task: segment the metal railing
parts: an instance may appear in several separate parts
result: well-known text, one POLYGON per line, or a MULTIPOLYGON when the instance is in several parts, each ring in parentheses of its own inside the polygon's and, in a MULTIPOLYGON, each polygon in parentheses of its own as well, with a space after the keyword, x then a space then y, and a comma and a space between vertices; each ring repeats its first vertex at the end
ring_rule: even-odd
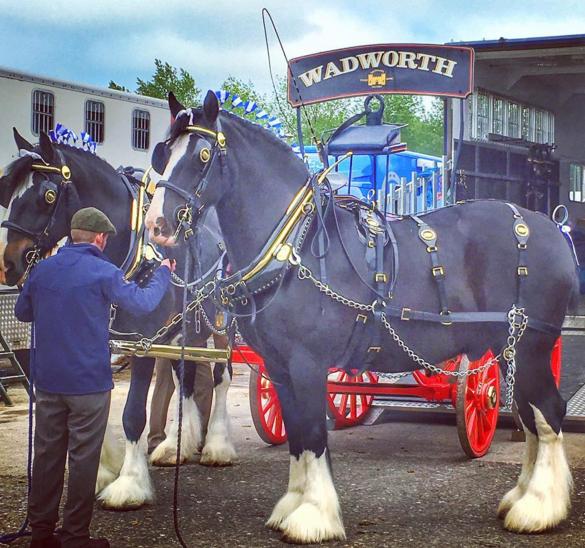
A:
POLYGON ((448 180, 445 176, 444 169, 440 168, 425 176, 419 176, 414 171, 409 179, 402 176, 398 182, 391 182, 388 187, 388 195, 385 197, 385 188, 379 189, 377 199, 380 209, 384 209, 383 205, 386 201, 386 212, 397 215, 409 215, 427 212, 451 204, 451 197, 448 186, 443 183, 448 180))

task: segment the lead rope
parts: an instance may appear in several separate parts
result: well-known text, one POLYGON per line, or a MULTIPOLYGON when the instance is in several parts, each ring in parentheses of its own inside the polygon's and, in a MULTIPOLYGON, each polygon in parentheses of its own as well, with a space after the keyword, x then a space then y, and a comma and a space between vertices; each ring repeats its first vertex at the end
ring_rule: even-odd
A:
MULTIPOLYGON (((188 288, 186 283, 183 289, 182 324, 181 357, 178 368, 179 389, 177 446, 176 457, 174 481, 173 508, 173 518, 175 534, 180 544, 183 548, 188 548, 180 531, 178 498, 179 492, 179 478, 180 470, 183 412, 184 382, 185 348, 186 344, 187 326, 186 315, 188 306, 187 302, 188 288)), ((191 255, 189 246, 187 246, 185 258, 184 279, 188 281, 191 255)))

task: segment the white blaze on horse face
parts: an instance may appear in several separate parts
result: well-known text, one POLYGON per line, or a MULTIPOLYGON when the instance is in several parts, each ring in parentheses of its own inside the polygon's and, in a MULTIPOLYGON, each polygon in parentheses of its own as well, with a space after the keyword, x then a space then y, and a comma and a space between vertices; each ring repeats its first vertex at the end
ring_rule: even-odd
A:
MULTIPOLYGON (((160 233, 155 233, 156 228, 160 229, 163 220, 170 226, 174 224, 174 219, 165 219, 164 212, 165 188, 157 188, 148 210, 145 223, 148 230, 150 239, 156 243, 165 246, 171 246, 175 244, 175 239, 160 233)), ((162 180, 169 180, 177 164, 186 153, 189 142, 190 135, 180 135, 171 146, 171 152, 170 157, 164 172, 161 177, 162 180)))

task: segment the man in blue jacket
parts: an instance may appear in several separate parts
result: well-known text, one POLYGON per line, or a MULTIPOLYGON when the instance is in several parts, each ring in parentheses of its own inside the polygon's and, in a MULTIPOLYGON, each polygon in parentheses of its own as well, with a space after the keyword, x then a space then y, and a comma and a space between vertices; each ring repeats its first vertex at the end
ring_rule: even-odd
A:
POLYGON ((106 215, 95 208, 84 208, 75 213, 71 221, 72 244, 62 247, 58 254, 39 263, 28 278, 16 303, 15 314, 20 321, 34 322, 34 335, 31 369, 36 389, 36 424, 32 483, 29 501, 29 517, 32 529, 31 547, 106 548, 110 546, 106 539, 91 539, 89 533, 100 452, 109 413, 110 392, 113 387, 108 339, 110 304, 115 303, 135 314, 147 314, 157 307, 167 288, 175 264, 165 259, 146 287, 126 282, 122 271, 110 262, 103 252, 110 234, 115 234, 116 230, 106 215), (63 514, 63 525, 60 537, 54 534, 63 487, 66 457, 69 464, 68 495, 63 514))

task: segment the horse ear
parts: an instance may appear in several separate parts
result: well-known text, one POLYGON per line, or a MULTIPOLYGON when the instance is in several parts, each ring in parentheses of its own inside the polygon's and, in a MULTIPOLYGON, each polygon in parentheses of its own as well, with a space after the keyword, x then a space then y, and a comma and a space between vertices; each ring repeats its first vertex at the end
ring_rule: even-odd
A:
POLYGON ((39 144, 42 158, 46 162, 50 164, 54 163, 54 149, 53 144, 48 135, 44 132, 40 132, 39 144))
POLYGON ((13 129, 13 133, 15 142, 18 150, 22 150, 31 151, 34 149, 33 145, 20 135, 18 131, 14 126, 13 129))
POLYGON ((218 117, 219 111, 219 103, 216 95, 213 91, 209 90, 206 95, 203 108, 205 115, 207 119, 210 123, 214 123, 218 117))
POLYGON ((176 119, 177 115, 181 110, 185 110, 185 108, 177 99, 171 90, 168 95, 168 100, 169 106, 171 113, 173 119, 176 119))

